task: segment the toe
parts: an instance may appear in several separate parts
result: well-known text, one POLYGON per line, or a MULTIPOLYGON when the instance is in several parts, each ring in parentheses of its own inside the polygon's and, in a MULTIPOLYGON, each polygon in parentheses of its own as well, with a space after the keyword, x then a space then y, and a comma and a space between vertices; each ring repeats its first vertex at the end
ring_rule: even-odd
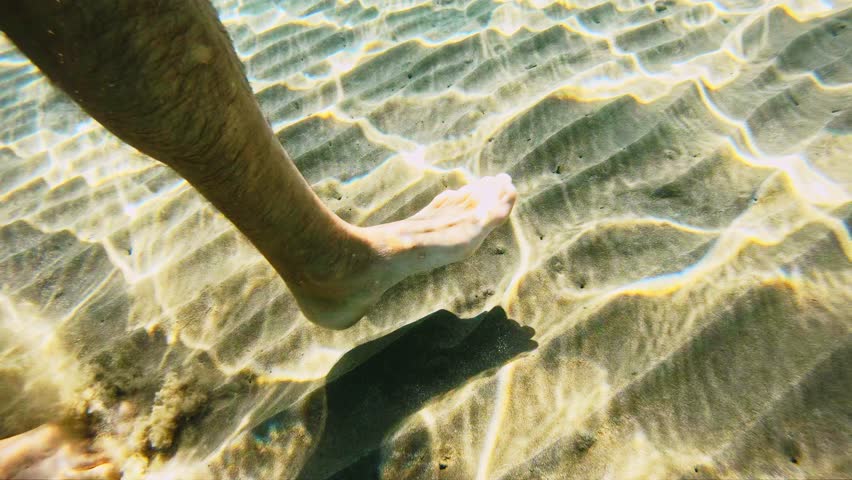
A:
POLYGON ((503 186, 503 189, 500 194, 502 200, 514 203, 517 197, 517 192, 515 188, 512 184, 507 184, 503 186))
POLYGON ((433 199, 432 204, 435 208, 439 208, 443 206, 451 199, 452 195, 452 190, 445 190, 439 194, 433 199))
POLYGON ((108 463, 104 463, 90 468, 76 468, 65 471, 60 478, 67 480, 103 480, 107 479, 111 480, 119 478, 119 473, 114 465, 108 463))
POLYGON ((82 453, 73 458, 73 468, 77 470, 87 470, 104 464, 109 463, 109 459, 101 453, 82 453))
POLYGON ((498 192, 498 198, 510 200, 514 200, 516 194, 516 190, 511 180, 510 176, 504 173, 502 173, 494 177, 488 177, 490 185, 488 186, 494 190, 492 191, 498 192))

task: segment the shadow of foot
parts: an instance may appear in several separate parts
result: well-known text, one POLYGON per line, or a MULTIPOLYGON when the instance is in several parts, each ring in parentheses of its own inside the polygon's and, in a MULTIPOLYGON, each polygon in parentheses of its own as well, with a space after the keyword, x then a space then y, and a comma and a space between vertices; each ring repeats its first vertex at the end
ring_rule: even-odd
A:
MULTIPOLYGON (((340 359, 327 376, 326 385, 310 394, 302 414, 315 439, 314 446, 297 478, 307 480, 318 480, 349 473, 365 479, 375 477, 378 466, 377 450, 385 437, 404 419, 421 408, 431 399, 459 387, 472 377, 508 363, 513 357, 538 347, 533 340, 534 330, 507 318, 505 311, 499 307, 464 321, 450 312, 441 310, 383 337, 354 348, 340 359)), ((267 420, 252 431, 259 441, 268 440, 276 429, 285 427, 294 412, 285 411, 267 420)))

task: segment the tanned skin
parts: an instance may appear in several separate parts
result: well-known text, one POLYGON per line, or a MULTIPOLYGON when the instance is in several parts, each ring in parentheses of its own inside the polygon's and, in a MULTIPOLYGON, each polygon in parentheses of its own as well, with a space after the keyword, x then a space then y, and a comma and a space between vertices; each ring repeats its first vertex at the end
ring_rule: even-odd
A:
POLYGON ((135 148, 174 169, 218 209, 256 246, 289 286, 307 318, 327 328, 342 329, 354 324, 388 288, 407 276, 467 258, 491 231, 507 219, 515 200, 515 190, 506 174, 484 178, 455 191, 445 191, 423 210, 407 220, 365 228, 346 223, 325 206, 303 178, 261 113, 226 31, 208 0, 0 0, 0 28, 51 80, 107 129, 135 148))

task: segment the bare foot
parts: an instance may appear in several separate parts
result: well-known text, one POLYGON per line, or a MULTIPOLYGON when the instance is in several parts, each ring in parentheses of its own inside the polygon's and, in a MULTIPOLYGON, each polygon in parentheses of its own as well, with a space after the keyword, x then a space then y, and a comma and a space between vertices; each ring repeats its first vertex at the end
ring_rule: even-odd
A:
POLYGON ((0 440, 0 478, 13 480, 34 479, 118 479, 118 471, 103 456, 87 451, 84 441, 71 438, 56 425, 48 424, 16 436, 0 440))
POLYGON ((375 304, 386 290, 406 277, 465 259, 473 254, 492 230, 506 221, 515 202, 516 192, 509 175, 501 174, 495 177, 486 177, 465 186, 458 190, 447 190, 436 196, 428 206, 406 220, 370 227, 348 227, 353 239, 370 244, 374 254, 365 264, 352 268, 346 266, 311 285, 292 289, 303 312, 311 321, 328 328, 343 329, 353 325, 375 304))

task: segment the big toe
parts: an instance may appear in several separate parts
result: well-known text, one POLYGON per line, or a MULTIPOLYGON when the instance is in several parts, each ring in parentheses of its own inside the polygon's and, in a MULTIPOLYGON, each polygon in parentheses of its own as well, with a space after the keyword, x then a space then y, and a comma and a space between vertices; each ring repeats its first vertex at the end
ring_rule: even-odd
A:
POLYGON ((480 192, 480 197, 482 213, 488 220, 499 222, 508 217, 514 205, 517 195, 515 188, 512 183, 510 178, 507 174, 503 173, 493 177, 486 177, 481 180, 480 192))
POLYGON ((511 178, 508 174, 502 173, 496 177, 498 184, 500 198, 504 201, 508 202, 513 205, 517 197, 517 191, 513 183, 511 178))
POLYGON ((120 476, 119 470, 113 465, 109 463, 102 463, 97 465, 89 467, 78 467, 66 470, 58 477, 64 480, 117 480, 120 476))

